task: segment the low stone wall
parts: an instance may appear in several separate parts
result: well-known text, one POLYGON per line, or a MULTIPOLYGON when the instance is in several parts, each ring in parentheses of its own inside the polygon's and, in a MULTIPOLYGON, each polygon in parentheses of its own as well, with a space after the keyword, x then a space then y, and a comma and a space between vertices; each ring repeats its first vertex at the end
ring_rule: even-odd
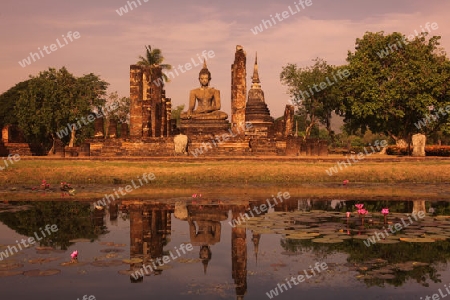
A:
POLYGON ((26 143, 1 143, 0 148, 0 155, 2 156, 6 156, 10 154, 15 155, 15 154, 19 154, 21 156, 32 156, 32 154, 29 145, 26 143))
POLYGON ((115 157, 132 156, 170 156, 174 154, 174 147, 173 136, 168 138, 146 138, 137 140, 131 139, 94 139, 88 140, 90 156, 115 157))
MULTIPOLYGON (((226 141, 218 141, 209 135, 188 136, 187 155, 196 157, 203 156, 251 156, 255 155, 270 156, 280 155, 295 156, 300 156, 303 148, 305 148, 305 155, 308 156, 328 155, 327 146, 326 141, 311 140, 304 143, 300 138, 294 138, 278 140, 269 138, 243 139, 236 137, 231 138, 226 141)), ((175 155, 174 146, 174 137, 159 137, 161 138, 125 139, 91 139, 87 141, 89 148, 83 152, 91 156, 110 157, 123 157, 138 156, 142 157, 163 156, 171 156, 175 155)), ((78 148, 71 151, 81 151, 78 148)), ((71 154, 66 156, 76 156, 71 154)))

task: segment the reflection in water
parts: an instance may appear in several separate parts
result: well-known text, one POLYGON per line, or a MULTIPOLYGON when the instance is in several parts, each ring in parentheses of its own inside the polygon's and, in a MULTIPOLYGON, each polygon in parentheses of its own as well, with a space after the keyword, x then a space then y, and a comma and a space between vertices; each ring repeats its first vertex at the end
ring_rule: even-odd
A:
POLYGON ((39 228, 44 228, 46 224, 56 224, 59 230, 50 236, 45 237, 39 241, 39 246, 49 246, 57 249, 66 250, 69 246, 73 244, 70 240, 81 238, 93 240, 98 238, 102 234, 106 233, 106 228, 103 221, 104 211, 91 211, 90 206, 84 203, 74 202, 27 202, 23 203, 16 203, 9 205, 0 206, 0 221, 21 235, 32 236, 34 232, 40 232, 39 228))
MULTIPOLYGON (((314 253, 316 261, 323 261, 332 254, 341 253, 347 255, 345 267, 357 274, 357 278, 369 286, 400 286, 413 279, 425 287, 432 282, 440 282, 440 273, 450 257, 449 229, 450 223, 443 215, 450 215, 450 205, 446 202, 404 201, 393 202, 381 201, 364 202, 364 207, 370 212, 363 221, 354 212, 355 201, 315 201, 308 199, 297 200, 291 199, 279 203, 268 211, 243 221, 240 226, 230 226, 230 220, 237 220, 248 211, 265 203, 265 198, 231 203, 210 200, 192 201, 123 201, 119 204, 112 204, 105 210, 96 209, 85 203, 70 202, 41 202, 19 203, 0 206, 0 221, 22 235, 30 236, 41 227, 53 222, 60 229, 54 235, 41 241, 41 245, 48 245, 58 249, 66 249, 74 243, 70 241, 79 237, 94 240, 107 233, 105 218, 109 213, 110 225, 117 224, 118 217, 126 213, 129 219, 130 265, 130 271, 136 271, 152 261, 160 260, 171 251, 165 248, 171 240, 172 230, 172 215, 183 222, 190 242, 196 250, 206 276, 211 258, 215 257, 211 246, 225 244, 223 231, 231 232, 231 265, 230 276, 233 280, 235 297, 242 300, 248 293, 247 241, 253 251, 251 255, 258 264, 258 254, 262 251, 260 242, 268 235, 280 235, 280 244, 285 254, 301 259, 305 253, 314 253), (426 211, 427 217, 403 229, 395 235, 368 247, 363 242, 366 237, 383 228, 385 221, 380 209, 389 207, 388 223, 396 223, 407 213, 426 211), (398 242, 399 238, 425 236, 434 239, 429 243, 398 242), (352 212, 348 218, 346 212, 352 212)), ((136 279, 130 275, 131 282, 143 283, 145 275, 136 279)), ((154 269, 152 275, 162 275, 164 267, 154 269)))

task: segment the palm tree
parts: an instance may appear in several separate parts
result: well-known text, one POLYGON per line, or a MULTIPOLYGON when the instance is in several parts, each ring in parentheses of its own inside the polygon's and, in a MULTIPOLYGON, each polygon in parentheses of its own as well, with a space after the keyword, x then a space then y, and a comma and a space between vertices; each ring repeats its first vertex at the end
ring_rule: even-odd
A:
MULTIPOLYGON (((137 65, 144 65, 149 66, 154 65, 158 65, 160 66, 162 70, 171 70, 172 66, 169 64, 161 64, 164 60, 164 58, 160 49, 156 48, 152 50, 150 45, 146 46, 145 45, 146 50, 146 54, 144 58, 144 56, 139 56, 140 61, 137 62, 137 65)), ((170 81, 166 74, 162 73, 162 77, 165 82, 169 82, 170 81)))

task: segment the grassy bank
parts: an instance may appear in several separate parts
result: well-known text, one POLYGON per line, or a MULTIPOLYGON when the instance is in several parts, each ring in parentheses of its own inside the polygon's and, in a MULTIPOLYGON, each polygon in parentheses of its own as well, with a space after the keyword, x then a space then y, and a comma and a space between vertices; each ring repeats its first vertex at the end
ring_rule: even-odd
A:
POLYGON ((215 161, 201 162, 197 160, 191 162, 145 161, 99 161, 77 160, 22 160, 0 172, 0 186, 22 184, 30 185, 38 184, 44 179, 48 182, 55 184, 64 181, 74 184, 110 184, 130 181, 145 173, 154 173, 156 178, 151 184, 160 187, 190 187, 197 184, 227 185, 242 184, 272 184, 295 185, 307 183, 315 184, 320 183, 339 183, 346 179, 353 183, 424 183, 437 184, 450 182, 450 160, 404 161, 400 162, 388 161, 383 162, 363 161, 344 168, 331 176, 325 171, 334 166, 335 162, 267 161, 259 161, 251 160, 215 161))

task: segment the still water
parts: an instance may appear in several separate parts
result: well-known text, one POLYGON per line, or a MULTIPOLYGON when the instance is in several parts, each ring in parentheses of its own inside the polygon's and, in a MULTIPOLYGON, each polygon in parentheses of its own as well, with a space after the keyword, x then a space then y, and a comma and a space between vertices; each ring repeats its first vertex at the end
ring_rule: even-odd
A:
POLYGON ((291 199, 271 204, 265 199, 242 200, 190 198, 121 201, 100 209, 87 202, 16 202, 0 204, 0 299, 84 299, 153 299, 420 299, 442 298, 450 294, 450 269, 447 264, 450 254, 450 205, 446 202, 404 201, 314 201, 307 199, 291 199), (360 214, 354 204, 364 204, 367 214, 360 214), (70 257, 75 250, 78 254, 77 260, 70 257), (384 207, 390 212, 384 216, 381 212, 384 207))

